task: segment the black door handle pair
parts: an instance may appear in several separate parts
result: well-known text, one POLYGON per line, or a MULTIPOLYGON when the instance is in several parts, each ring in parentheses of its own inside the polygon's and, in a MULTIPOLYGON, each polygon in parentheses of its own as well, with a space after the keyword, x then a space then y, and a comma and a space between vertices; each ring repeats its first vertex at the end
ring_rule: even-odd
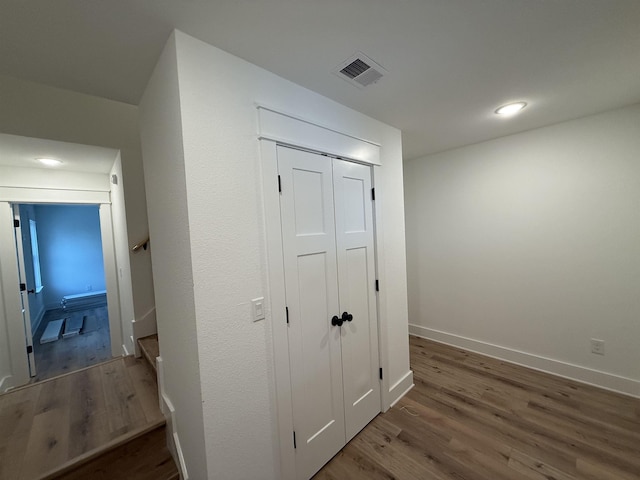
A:
POLYGON ((349 312, 343 312, 341 319, 337 316, 333 316, 331 322, 332 326, 342 326, 344 322, 351 322, 353 319, 353 315, 348 313, 349 312))

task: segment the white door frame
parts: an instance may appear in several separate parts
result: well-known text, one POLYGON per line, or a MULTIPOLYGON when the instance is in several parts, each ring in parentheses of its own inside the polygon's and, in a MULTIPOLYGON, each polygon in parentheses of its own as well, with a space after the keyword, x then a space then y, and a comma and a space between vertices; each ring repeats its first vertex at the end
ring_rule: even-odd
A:
MULTIPOLYGON (((293 437, 293 410, 291 394, 291 376, 285 306, 284 257, 281 230, 280 203, 278 185, 277 144, 323 153, 372 166, 372 184, 375 188, 376 174, 380 174, 380 146, 372 142, 351 136, 295 116, 277 111, 262 105, 258 105, 259 141, 261 162, 268 275, 268 291, 265 296, 269 301, 268 318, 271 322, 274 362, 275 386, 275 398, 277 414, 280 464, 280 477, 284 480, 296 479, 293 437)), ((378 294, 378 330, 380 362, 385 371, 387 366, 387 345, 386 324, 381 303, 384 299, 378 294)), ((375 239, 377 278, 380 278, 383 253, 383 246, 380 240, 382 220, 379 208, 374 207, 375 239)), ((387 376, 382 379, 381 398, 382 411, 386 411, 390 405, 387 376)))
POLYGON ((7 332, 11 362, 11 378, 6 380, 3 389, 23 385, 29 381, 29 372, 26 352, 23 348, 25 336, 24 327, 16 319, 22 319, 19 292, 19 280, 16 258, 17 253, 13 239, 13 215, 11 204, 39 203, 44 204, 84 204, 99 205, 99 210, 103 256, 107 294, 111 349, 112 357, 123 355, 123 341, 116 257, 110 196, 110 191, 91 191, 36 188, 0 187, 0 245, 12 245, 12 248, 0 248, 0 271, 2 290, 0 305, 4 310, 0 315, 4 315, 7 323, 7 332))
MULTIPOLYGON (((29 285, 27 279, 25 254, 23 246, 23 241, 22 228, 30 228, 29 224, 25 225, 21 225, 20 218, 19 204, 13 204, 13 209, 14 219, 17 223, 17 226, 14 225, 14 233, 18 265, 19 276, 22 284, 26 287, 24 291, 20 289, 22 305, 22 313, 25 335, 25 341, 28 353, 27 355, 28 359, 29 373, 30 377, 36 376, 35 353, 33 349, 33 334, 31 324, 32 319, 30 310, 28 289, 29 285), (31 351, 29 353, 29 347, 31 347, 31 351)), ((34 294, 37 287, 34 285, 34 294)))

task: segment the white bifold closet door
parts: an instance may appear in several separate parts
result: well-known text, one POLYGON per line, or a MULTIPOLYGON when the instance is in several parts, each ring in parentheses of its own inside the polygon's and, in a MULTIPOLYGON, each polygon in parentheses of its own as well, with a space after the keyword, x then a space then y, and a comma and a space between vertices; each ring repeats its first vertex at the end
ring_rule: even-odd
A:
POLYGON ((373 232, 373 220, 370 167, 309 152, 278 146, 278 168, 281 181, 281 211, 286 297, 289 319, 289 344, 292 390, 293 418, 296 440, 296 470, 298 479, 308 479, 339 451, 346 443, 380 412, 380 391, 373 232))

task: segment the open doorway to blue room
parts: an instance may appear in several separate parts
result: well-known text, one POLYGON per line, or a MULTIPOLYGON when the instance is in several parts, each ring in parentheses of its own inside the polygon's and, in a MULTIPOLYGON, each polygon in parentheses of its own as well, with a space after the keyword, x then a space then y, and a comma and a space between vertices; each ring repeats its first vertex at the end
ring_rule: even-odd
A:
POLYGON ((30 204, 20 204, 19 209, 22 252, 27 293, 29 318, 33 349, 29 367, 32 383, 102 362, 111 358, 109 323, 107 308, 106 285, 98 205, 30 204))

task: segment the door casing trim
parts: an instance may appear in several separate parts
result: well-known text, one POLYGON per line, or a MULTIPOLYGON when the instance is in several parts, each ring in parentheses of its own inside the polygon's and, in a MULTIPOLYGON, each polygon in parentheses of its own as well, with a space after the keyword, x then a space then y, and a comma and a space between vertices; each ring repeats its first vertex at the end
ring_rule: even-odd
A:
MULTIPOLYGON (((97 204, 99 208, 101 235, 107 295, 111 348, 111 354, 115 357, 123 354, 123 342, 117 260, 116 256, 110 196, 108 191, 89 191, 40 188, 26 188, 0 187, 0 237, 4 238, 13 233, 11 224, 5 217, 8 213, 13 218, 11 204, 30 203, 53 204, 97 204)), ((22 385, 29 381, 29 372, 27 358, 23 350, 15 345, 16 339, 24 338, 24 327, 14 326, 9 319, 21 312, 19 296, 9 295, 5 285, 10 285, 13 281, 17 286, 19 277, 15 258, 17 252, 15 247, 0 250, 0 275, 2 275, 2 288, 0 306, 7 322, 12 377, 3 385, 4 389, 22 385)))
MULTIPOLYGON (((380 146, 314 123, 285 114, 280 114, 275 110, 258 105, 259 142, 264 222, 266 238, 267 273, 267 290, 264 295, 268 300, 267 320, 270 324, 273 353, 273 381, 275 385, 272 395, 272 401, 276 407, 278 452, 280 468, 279 477, 285 480, 292 480, 296 478, 293 436, 293 413, 286 314, 286 303, 284 273, 284 255, 281 232, 280 202, 278 184, 277 145, 281 145, 328 154, 359 163, 370 165, 372 169, 372 185, 377 191, 376 180, 382 176, 379 151, 380 146), (314 131, 323 135, 313 137, 313 145, 310 145, 311 137, 307 132, 311 126, 330 132, 328 136, 319 130, 314 131), (355 158, 349 153, 357 151, 358 141, 369 154, 355 158), (285 128, 279 123, 282 119, 279 115, 286 117, 285 128), (340 135, 348 139, 348 143, 341 143, 340 135), (264 115, 264 111, 269 111, 270 115, 264 115), (349 145, 347 150, 341 145, 349 145)), ((377 294, 379 356, 382 369, 387 370, 388 348, 384 310, 384 295, 377 294)), ((381 209, 374 204, 374 237, 376 278, 381 279, 384 254, 383 250, 381 209)), ((390 399, 388 381, 385 375, 381 381, 381 407, 384 412, 390 407, 390 399)), ((376 202, 381 195, 376 191, 376 202)))

